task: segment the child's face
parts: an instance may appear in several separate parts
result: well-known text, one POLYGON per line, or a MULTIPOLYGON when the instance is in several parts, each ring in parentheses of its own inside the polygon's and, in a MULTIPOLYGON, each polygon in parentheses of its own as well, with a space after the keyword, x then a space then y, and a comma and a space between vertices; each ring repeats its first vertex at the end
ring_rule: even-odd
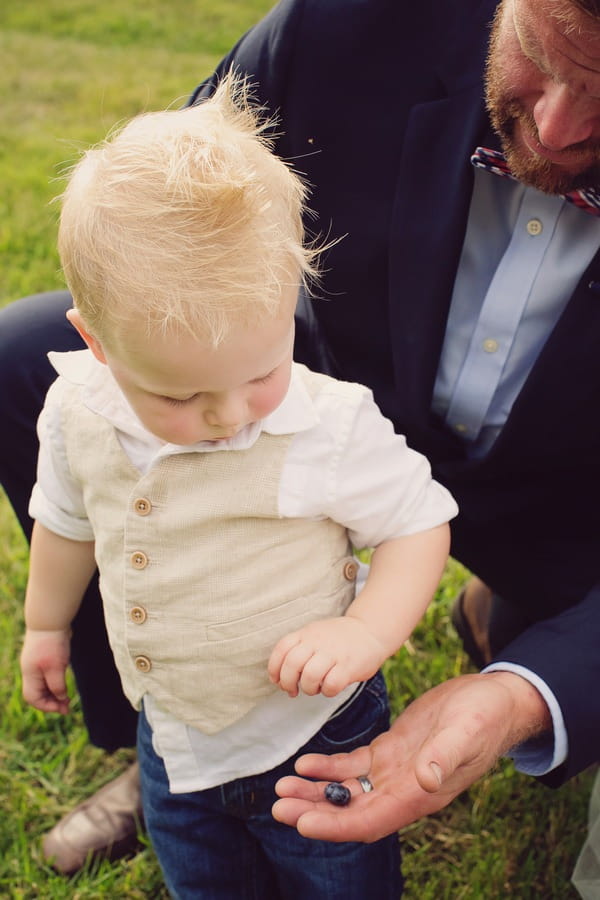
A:
POLYGON ((235 326, 222 344, 215 348, 188 335, 154 336, 139 346, 130 346, 122 339, 115 351, 87 342, 97 357, 107 364, 130 405, 144 426, 155 436, 168 443, 187 446, 202 441, 218 441, 231 437, 249 424, 265 417, 277 408, 285 397, 290 381, 294 334, 293 306, 285 303, 285 309, 276 317, 252 326, 235 326))

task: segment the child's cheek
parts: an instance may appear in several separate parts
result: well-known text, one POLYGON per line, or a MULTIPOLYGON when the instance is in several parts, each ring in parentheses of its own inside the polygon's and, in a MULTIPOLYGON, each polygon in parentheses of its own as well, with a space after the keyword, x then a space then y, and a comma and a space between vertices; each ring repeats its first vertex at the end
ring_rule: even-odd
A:
POLYGON ((287 392, 287 384, 274 382, 263 387, 261 393, 255 400, 255 412, 258 418, 262 418, 268 415, 276 409, 284 399, 287 392))

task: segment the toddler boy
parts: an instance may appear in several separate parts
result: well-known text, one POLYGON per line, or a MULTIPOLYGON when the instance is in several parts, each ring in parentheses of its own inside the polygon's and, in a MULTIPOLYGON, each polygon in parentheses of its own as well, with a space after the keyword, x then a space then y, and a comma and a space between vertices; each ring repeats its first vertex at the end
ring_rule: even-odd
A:
POLYGON ((81 352, 50 355, 59 377, 50 390, 39 426, 41 445, 38 479, 30 505, 34 526, 22 662, 24 696, 40 710, 66 712, 70 625, 93 570, 98 566, 108 632, 126 695, 140 712, 138 747, 145 820, 169 889, 175 898, 394 898, 400 894, 399 854, 395 835, 370 845, 307 841, 269 815, 277 779, 290 772, 299 753, 353 749, 389 726, 380 666, 409 636, 435 590, 449 550, 448 521, 457 511, 449 492, 431 479, 429 466, 382 417, 366 387, 336 381, 292 362, 297 290, 315 277, 319 250, 304 241, 305 187, 291 169, 270 152, 265 124, 250 107, 244 86, 229 75, 209 100, 194 108, 142 115, 81 158, 64 193, 59 235, 60 258, 75 305, 67 316, 89 347, 81 352), (376 547, 366 584, 356 597, 354 548, 376 547))

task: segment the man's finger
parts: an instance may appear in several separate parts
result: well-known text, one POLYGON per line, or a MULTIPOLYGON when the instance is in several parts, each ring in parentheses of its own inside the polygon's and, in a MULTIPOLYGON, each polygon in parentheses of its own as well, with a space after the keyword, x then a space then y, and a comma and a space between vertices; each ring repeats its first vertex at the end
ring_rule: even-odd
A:
POLYGON ((316 805, 307 800, 299 800, 291 798, 280 799, 273 805, 273 815, 279 821, 296 827, 299 833, 308 838, 325 840, 333 842, 356 841, 371 843, 393 832, 396 828, 395 823, 398 818, 398 805, 396 799, 388 795, 376 796, 375 792, 367 794, 354 794, 348 807, 334 808, 325 801, 316 805))
POLYGON ((369 746, 359 748, 348 754, 342 753, 329 756, 325 754, 306 754, 297 760, 295 767, 299 775, 310 778, 316 778, 328 781, 342 781, 362 775, 367 775, 371 770, 372 752, 369 746))
POLYGON ((303 778, 292 776, 286 776, 276 781, 275 790, 279 797, 286 798, 294 798, 304 802, 315 803, 324 800, 324 791, 325 787, 328 782, 320 782, 308 781, 303 778))

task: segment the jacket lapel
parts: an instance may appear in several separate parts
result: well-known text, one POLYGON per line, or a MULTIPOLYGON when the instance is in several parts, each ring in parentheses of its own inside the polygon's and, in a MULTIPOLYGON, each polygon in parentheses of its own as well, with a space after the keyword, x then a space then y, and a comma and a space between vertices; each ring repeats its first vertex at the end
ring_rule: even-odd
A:
MULTIPOLYGON (((390 239, 390 318, 396 386, 408 426, 428 432, 432 425, 429 410, 455 274, 460 257, 473 185, 473 175, 470 156, 475 146, 489 129, 481 81, 488 36, 488 26, 495 4, 485 2, 471 27, 448 39, 448 54, 438 67, 438 76, 443 88, 439 99, 416 105, 411 111, 400 161, 390 239)), ((437 431, 438 438, 447 447, 460 447, 455 438, 437 431)))

